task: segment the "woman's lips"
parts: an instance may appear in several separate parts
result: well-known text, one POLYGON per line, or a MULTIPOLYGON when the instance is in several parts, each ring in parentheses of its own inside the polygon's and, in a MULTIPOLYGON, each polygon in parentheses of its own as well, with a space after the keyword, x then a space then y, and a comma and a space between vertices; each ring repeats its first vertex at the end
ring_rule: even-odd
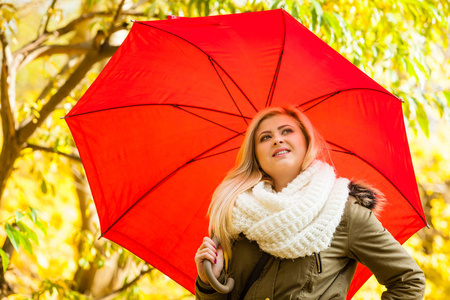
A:
POLYGON ((285 148, 279 148, 281 149, 277 149, 273 154, 272 157, 274 157, 284 155, 290 152, 290 150, 285 148))

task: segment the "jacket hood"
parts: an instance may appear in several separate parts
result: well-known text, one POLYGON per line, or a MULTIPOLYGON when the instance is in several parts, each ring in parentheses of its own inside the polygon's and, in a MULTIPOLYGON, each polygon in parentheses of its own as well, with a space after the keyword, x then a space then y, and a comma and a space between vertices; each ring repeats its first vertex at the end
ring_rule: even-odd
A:
POLYGON ((358 182, 351 180, 348 186, 349 190, 349 195, 354 197, 356 199, 356 203, 360 204, 360 205, 369 209, 375 212, 375 213, 381 210, 385 200, 383 193, 371 186, 365 183, 358 181, 358 182))

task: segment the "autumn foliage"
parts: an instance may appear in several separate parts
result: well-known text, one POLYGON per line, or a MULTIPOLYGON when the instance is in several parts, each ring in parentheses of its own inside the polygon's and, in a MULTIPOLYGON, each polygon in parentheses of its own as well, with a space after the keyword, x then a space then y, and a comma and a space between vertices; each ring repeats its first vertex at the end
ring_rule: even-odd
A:
MULTIPOLYGON (((63 117, 87 89, 117 49, 135 20, 164 19, 169 15, 200 16, 283 8, 358 67, 404 101, 405 120, 410 134, 410 142, 421 198, 430 227, 413 236, 405 245, 424 271, 427 278, 427 299, 439 299, 450 294, 450 155, 449 133, 450 107, 450 78, 448 41, 450 6, 446 0, 400 0, 396 1, 316 0, 253 1, 229 0, 152 0, 148 1, 130 0, 1 0, 0 4, 1 92, 0 215, 0 255, 2 263, 0 270, 0 295, 9 299, 195 299, 191 294, 147 263, 108 240, 98 239, 100 234, 96 212, 78 153, 63 117)), ((382 289, 373 278, 355 295, 354 299, 379 299, 382 289)))

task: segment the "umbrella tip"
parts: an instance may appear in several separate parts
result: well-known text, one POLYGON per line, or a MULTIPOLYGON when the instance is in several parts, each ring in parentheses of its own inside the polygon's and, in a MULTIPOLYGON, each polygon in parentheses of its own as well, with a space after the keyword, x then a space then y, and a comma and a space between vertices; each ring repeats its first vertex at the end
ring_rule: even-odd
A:
POLYGON ((106 233, 102 233, 100 237, 97 239, 100 240, 105 234, 106 233))

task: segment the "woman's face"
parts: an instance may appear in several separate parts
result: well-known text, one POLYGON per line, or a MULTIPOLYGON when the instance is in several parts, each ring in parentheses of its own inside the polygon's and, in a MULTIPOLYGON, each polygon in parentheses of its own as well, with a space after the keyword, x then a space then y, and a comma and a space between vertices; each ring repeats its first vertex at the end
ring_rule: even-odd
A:
POLYGON ((307 150, 306 140, 296 120, 290 116, 282 114, 278 114, 270 117, 261 122, 255 134, 255 149, 256 157, 261 167, 265 173, 275 180, 281 176, 296 176, 300 173, 302 164, 307 150))

